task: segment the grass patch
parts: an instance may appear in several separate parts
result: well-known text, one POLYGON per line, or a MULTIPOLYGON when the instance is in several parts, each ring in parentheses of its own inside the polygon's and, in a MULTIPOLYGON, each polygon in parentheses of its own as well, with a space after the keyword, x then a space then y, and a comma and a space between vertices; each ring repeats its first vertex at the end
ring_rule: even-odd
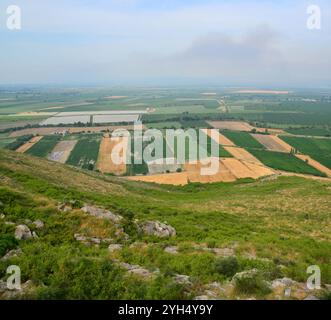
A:
POLYGON ((54 135, 50 135, 52 136, 44 136, 40 141, 35 144, 26 152, 27 154, 39 157, 46 157, 54 148, 59 141, 61 137, 54 135))
POLYGON ((310 166, 308 164, 291 154, 275 152, 266 151, 258 150, 250 150, 250 152, 264 164, 267 166, 277 170, 289 171, 290 172, 307 174, 325 177, 325 174, 310 166))
POLYGON ((245 148, 261 149, 265 149, 265 147, 261 144, 248 133, 246 132, 240 132, 225 130, 224 129, 221 133, 229 139, 234 142, 237 146, 245 148))
POLYGON ((66 163, 70 165, 81 167, 87 169, 93 170, 97 161, 99 152, 100 142, 101 144, 101 139, 100 135, 88 135, 83 137, 78 141, 70 155, 66 163))
POLYGON ((302 137, 295 137, 281 136, 281 138, 296 149, 302 153, 310 156, 310 157, 331 169, 331 139, 306 138, 302 137))

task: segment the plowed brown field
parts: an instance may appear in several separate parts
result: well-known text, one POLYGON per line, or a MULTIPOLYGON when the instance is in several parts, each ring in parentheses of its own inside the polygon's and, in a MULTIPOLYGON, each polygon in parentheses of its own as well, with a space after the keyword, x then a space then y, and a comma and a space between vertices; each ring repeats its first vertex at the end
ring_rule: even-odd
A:
POLYGON ((292 149, 292 147, 282 140, 277 136, 272 135, 254 134, 251 135, 264 146, 267 150, 272 151, 279 152, 290 153, 292 149))

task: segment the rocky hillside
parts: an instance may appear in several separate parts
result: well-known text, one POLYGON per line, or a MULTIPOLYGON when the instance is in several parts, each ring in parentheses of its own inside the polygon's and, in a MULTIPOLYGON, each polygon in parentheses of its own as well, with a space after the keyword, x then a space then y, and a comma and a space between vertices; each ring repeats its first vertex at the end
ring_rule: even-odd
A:
POLYGON ((206 185, 192 184, 182 187, 159 186, 128 181, 72 168, 51 162, 7 151, 0 151, 0 299, 30 298, 37 299, 259 299, 330 299, 331 267, 331 182, 308 180, 297 177, 281 177, 277 179, 261 181, 243 180, 235 183, 206 185), (19 265, 22 275, 22 290, 11 291, 6 288, 6 270, 9 265, 19 265), (305 284, 308 277, 306 270, 309 265, 317 265, 321 268, 323 289, 316 291, 309 291, 305 284))

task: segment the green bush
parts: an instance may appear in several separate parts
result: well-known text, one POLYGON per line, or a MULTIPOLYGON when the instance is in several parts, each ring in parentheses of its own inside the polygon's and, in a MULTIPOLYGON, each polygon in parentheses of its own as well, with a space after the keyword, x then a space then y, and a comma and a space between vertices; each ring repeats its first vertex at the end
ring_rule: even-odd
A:
POLYGON ((235 275, 238 271, 239 269, 239 265, 238 261, 236 257, 229 257, 225 258, 220 258, 215 261, 215 268, 217 272, 226 276, 227 277, 231 277, 235 275))
POLYGON ((271 290, 267 283, 263 278, 261 274, 262 273, 250 273, 250 274, 239 276, 234 279, 236 291, 240 294, 253 294, 259 296, 263 296, 271 292, 271 290))
POLYGON ((0 235, 0 257, 4 256, 8 251, 17 247, 18 243, 18 242, 14 237, 14 236, 6 234, 2 234, 4 235, 0 235))

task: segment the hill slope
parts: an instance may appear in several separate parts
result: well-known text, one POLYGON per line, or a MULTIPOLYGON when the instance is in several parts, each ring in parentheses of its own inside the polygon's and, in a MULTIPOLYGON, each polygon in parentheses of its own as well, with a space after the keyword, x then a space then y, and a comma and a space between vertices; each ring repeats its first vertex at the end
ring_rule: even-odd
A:
POLYGON ((38 158, 0 150, 0 212, 3 216, 0 220, 0 257, 10 252, 8 257, 0 261, 0 278, 5 279, 5 268, 12 263, 21 267, 23 281, 30 281, 31 290, 24 292, 29 298, 97 299, 183 299, 206 295, 205 291, 215 282, 213 289, 215 296, 228 298, 254 296, 274 299, 275 295, 268 286, 274 279, 286 276, 302 282, 307 280, 306 268, 310 265, 320 265, 324 283, 331 283, 331 183, 304 179, 297 177, 284 177, 267 181, 239 181, 235 183, 206 185, 192 184, 185 187, 158 186, 129 181, 80 170, 38 158), (174 237, 161 237, 144 235, 137 226, 145 221, 160 221, 175 228, 178 234, 174 237), (85 204, 105 208, 124 218, 118 223, 93 216, 79 209, 85 204), (256 268, 253 283, 229 282, 235 273, 256 268), (39 236, 26 240, 15 240, 14 235, 16 227, 24 224, 39 236), (37 227, 36 219, 42 221, 44 225, 37 227))

